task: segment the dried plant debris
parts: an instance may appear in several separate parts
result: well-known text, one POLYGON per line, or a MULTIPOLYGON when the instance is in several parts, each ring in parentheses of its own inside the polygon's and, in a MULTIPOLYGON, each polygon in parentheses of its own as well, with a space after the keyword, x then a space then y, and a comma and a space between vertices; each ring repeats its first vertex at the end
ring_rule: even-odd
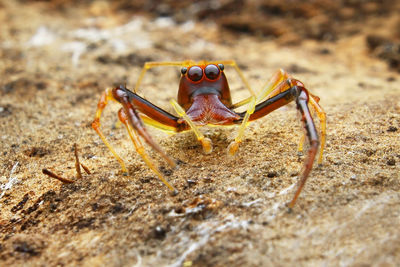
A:
MULTIPOLYGON (((87 174, 91 174, 89 168, 84 165, 79 161, 78 148, 77 144, 75 142, 74 146, 75 166, 76 173, 77 175, 77 179, 81 179, 82 178, 81 167, 84 169, 87 174)), ((62 182, 67 184, 74 183, 74 180, 68 179, 56 174, 53 172, 45 168, 43 170, 42 168, 42 173, 52 178, 54 178, 62 182)))

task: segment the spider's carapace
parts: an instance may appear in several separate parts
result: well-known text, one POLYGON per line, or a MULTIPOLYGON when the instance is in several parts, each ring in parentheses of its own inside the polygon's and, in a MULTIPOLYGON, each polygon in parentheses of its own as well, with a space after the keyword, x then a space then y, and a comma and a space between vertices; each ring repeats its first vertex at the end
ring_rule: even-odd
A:
POLYGON ((174 193, 178 192, 164 177, 146 153, 140 140, 140 136, 174 168, 176 162, 151 138, 145 127, 145 123, 166 131, 177 132, 192 130, 202 145, 205 152, 209 154, 212 150, 211 140, 203 135, 199 129, 200 126, 209 125, 240 125, 236 136, 228 148, 228 153, 233 156, 237 151, 242 140, 249 121, 256 120, 295 100, 305 131, 305 136, 300 140, 299 150, 302 151, 304 141, 306 136, 310 145, 295 195, 289 204, 290 209, 294 206, 312 168, 319 146, 320 148, 318 163, 322 164, 322 159, 326 133, 326 117, 325 113, 318 103, 320 98, 311 94, 299 80, 293 78, 283 70, 278 70, 264 86, 258 94, 254 93, 234 60, 209 62, 203 61, 196 63, 192 61, 174 62, 147 62, 144 66, 135 87, 134 91, 130 91, 124 86, 105 90, 99 101, 97 111, 92 126, 97 133, 119 162, 124 172, 128 172, 123 161, 117 154, 100 129, 100 118, 102 112, 109 100, 118 101, 122 106, 118 113, 119 120, 125 125, 136 150, 141 156, 149 168, 153 170, 157 175, 174 193), (181 73, 177 101, 172 99, 171 103, 176 112, 177 116, 163 110, 137 94, 137 90, 147 70, 159 66, 181 66, 181 73), (237 103, 232 103, 228 82, 224 72, 224 65, 233 67, 238 74, 250 93, 249 97, 237 103), (315 111, 320 121, 320 136, 318 134, 309 108, 315 111), (243 112, 235 112, 236 108, 247 105, 247 110, 243 112))

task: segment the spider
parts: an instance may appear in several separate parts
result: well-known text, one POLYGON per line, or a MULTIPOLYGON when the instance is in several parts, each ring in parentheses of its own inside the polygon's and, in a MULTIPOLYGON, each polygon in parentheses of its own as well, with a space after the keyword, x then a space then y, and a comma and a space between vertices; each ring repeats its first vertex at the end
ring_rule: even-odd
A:
POLYGON ((299 151, 303 151, 303 144, 307 136, 309 144, 308 152, 303 164, 303 168, 294 197, 288 205, 291 209, 294 206, 312 168, 319 147, 319 153, 318 164, 322 163, 326 132, 326 116, 319 104, 319 97, 309 93, 302 82, 291 77, 288 73, 281 69, 275 72, 268 82, 263 86, 261 92, 257 94, 253 91, 235 61, 231 60, 217 61, 204 61, 196 62, 190 60, 178 62, 146 62, 141 72, 133 92, 124 86, 106 89, 102 94, 98 103, 95 118, 92 123, 92 127, 120 164, 124 173, 128 173, 124 162, 106 139, 100 128, 100 117, 109 100, 117 101, 123 106, 118 112, 119 120, 124 124, 137 152, 148 166, 172 192, 177 193, 176 189, 167 181, 147 154, 141 141, 140 137, 166 160, 171 167, 176 167, 176 162, 151 138, 146 129, 145 124, 153 126, 162 130, 176 133, 185 131, 192 130, 201 144, 205 153, 212 153, 212 142, 199 131, 199 127, 207 125, 240 125, 236 136, 227 148, 229 155, 235 155, 244 136, 245 129, 249 122, 265 116, 271 112, 295 100, 297 109, 300 113, 305 132, 299 143, 299 151), (160 108, 138 95, 137 91, 146 72, 153 67, 176 66, 181 67, 181 75, 177 99, 170 101, 178 116, 172 114, 160 108), (229 86, 224 70, 224 65, 233 67, 248 90, 251 96, 237 103, 232 103, 229 86), (312 109, 317 115, 320 122, 320 135, 319 137, 313 120, 312 109), (247 105, 247 110, 243 112, 235 112, 236 108, 247 105))

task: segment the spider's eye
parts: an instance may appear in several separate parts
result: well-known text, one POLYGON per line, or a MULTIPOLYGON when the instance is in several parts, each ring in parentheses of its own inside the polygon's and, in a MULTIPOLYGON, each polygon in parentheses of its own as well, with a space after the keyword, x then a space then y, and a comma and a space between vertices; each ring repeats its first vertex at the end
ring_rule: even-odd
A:
POLYGON ((187 73, 187 67, 182 67, 181 70, 181 74, 184 75, 187 73))
POLYGON ((218 66, 222 72, 224 69, 224 65, 220 63, 219 65, 218 63, 218 66))
POLYGON ((205 74, 208 79, 213 80, 217 79, 219 75, 220 71, 220 69, 215 65, 211 64, 211 65, 206 66, 205 70, 205 74))
POLYGON ((203 75, 203 70, 198 66, 192 66, 188 71, 188 76, 190 80, 194 81, 198 81, 202 79, 203 75))

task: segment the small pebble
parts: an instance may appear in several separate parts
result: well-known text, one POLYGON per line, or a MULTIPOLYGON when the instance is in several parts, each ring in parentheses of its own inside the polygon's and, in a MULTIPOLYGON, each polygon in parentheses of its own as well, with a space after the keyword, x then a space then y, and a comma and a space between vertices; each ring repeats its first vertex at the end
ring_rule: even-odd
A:
POLYGON ((272 172, 268 172, 267 177, 270 178, 277 177, 278 175, 279 174, 275 171, 270 171, 272 172))
POLYGON ((192 180, 188 179, 187 182, 188 186, 192 186, 196 184, 197 182, 194 180, 192 180))
POLYGON ((211 183, 214 181, 212 179, 208 177, 203 177, 205 178, 202 178, 205 183, 211 183))
POLYGON ((387 162, 387 165, 392 166, 394 166, 396 162, 395 163, 395 159, 391 158, 393 159, 389 159, 387 162))
POLYGON ((161 226, 156 226, 154 232, 156 238, 161 239, 165 238, 166 234, 166 230, 161 226))

